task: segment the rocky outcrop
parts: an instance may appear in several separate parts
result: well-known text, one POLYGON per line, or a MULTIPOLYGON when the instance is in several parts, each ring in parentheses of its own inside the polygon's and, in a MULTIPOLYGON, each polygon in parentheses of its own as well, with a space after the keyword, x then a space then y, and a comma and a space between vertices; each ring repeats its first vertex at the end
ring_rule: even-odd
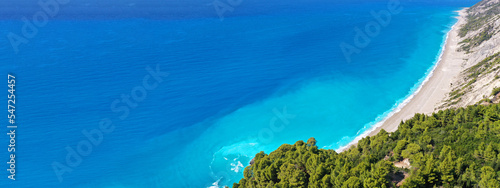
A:
POLYGON ((463 70, 454 80, 451 84, 453 89, 439 106, 439 109, 454 107, 462 107, 480 103, 484 104, 486 103, 497 102, 495 96, 492 95, 492 91, 496 88, 500 88, 500 0, 484 0, 467 9, 466 23, 458 26, 460 29, 459 35, 461 39, 459 51, 465 55, 461 65, 463 70))

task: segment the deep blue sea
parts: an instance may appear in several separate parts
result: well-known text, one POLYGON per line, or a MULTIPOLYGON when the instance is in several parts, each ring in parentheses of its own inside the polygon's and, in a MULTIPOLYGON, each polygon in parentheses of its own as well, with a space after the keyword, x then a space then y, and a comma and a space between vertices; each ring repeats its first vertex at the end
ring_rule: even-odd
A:
MULTIPOLYGON (((16 182, 7 178, 8 142, 7 116, 2 123, 0 154, 1 168, 0 187, 217 187, 231 184, 242 178, 244 168, 255 154, 261 151, 271 152, 282 144, 315 137, 321 148, 337 149, 351 141, 382 119, 415 91, 436 63, 447 33, 455 22, 456 10, 473 5, 476 1, 401 1, 397 12, 382 26, 372 14, 388 10, 388 1, 373 0, 339 1, 332 0, 262 1, 253 0, 187 1, 72 1, 59 7, 59 12, 33 31, 23 33, 25 16, 32 23, 32 16, 43 10, 35 1, 25 0, 17 2, 3 1, 0 11, 0 76, 5 78, 9 72, 16 76, 16 182), (16 52, 9 40, 9 32, 25 39, 16 52), (341 49, 348 44, 356 50, 347 59, 341 49), (218 16, 214 3, 228 10, 218 16), (359 37, 358 28, 366 37, 359 37)), ((8 89, 6 81, 0 88, 8 89)))

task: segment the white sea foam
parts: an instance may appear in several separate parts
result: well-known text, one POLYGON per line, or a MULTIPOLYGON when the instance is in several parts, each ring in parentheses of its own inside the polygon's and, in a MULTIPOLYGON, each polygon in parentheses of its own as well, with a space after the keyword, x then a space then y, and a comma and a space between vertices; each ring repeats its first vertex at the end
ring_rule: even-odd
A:
POLYGON ((212 161, 209 167, 214 178, 215 177, 219 179, 211 185, 210 188, 224 187, 224 184, 234 180, 231 179, 231 177, 238 173, 241 173, 245 167, 249 162, 255 153, 259 151, 264 148, 259 148, 257 143, 248 140, 235 143, 234 144, 222 147, 216 152, 212 155, 212 161), (224 181, 220 180, 224 177, 224 181))
POLYGON ((219 186, 220 188, 219 183, 222 178, 219 179, 210 186, 207 188, 219 188, 219 186))
POLYGON ((239 161, 236 162, 238 163, 231 163, 231 166, 234 166, 230 169, 233 171, 237 173, 241 171, 240 170, 244 168, 243 164, 239 161))

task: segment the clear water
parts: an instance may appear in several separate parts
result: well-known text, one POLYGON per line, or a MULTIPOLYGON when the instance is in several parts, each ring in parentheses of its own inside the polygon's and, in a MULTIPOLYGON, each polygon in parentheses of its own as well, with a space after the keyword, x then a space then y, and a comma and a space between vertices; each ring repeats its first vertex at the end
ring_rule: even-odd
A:
MULTIPOLYGON (((17 94, 17 181, 13 183, 6 178, 0 178, 0 186, 29 187, 204 187, 230 185, 241 178, 243 169, 255 154, 261 151, 270 152, 282 144, 315 137, 320 147, 336 149, 348 143, 383 117, 415 90, 436 62, 446 34, 455 22, 456 10, 474 3, 470 1, 438 1, 402 2, 403 11, 392 16, 390 23, 371 39, 370 43, 347 62, 339 46, 342 42, 354 44, 355 28, 363 28, 375 18, 369 12, 387 10, 387 1, 299 1, 293 4, 279 1, 261 2, 248 0, 235 7, 233 12, 225 12, 222 22, 209 2, 188 1, 184 3, 177 2, 179 8, 161 9, 161 6, 177 4, 170 0, 155 9, 151 5, 129 2, 122 6, 150 7, 120 13, 120 5, 107 11, 82 8, 84 3, 61 7, 61 15, 51 20, 15 54, 6 37, 0 40, 0 72, 4 77, 9 72, 16 74, 17 94), (53 169, 54 161, 67 166, 67 147, 78 149, 78 143, 89 139, 81 132, 99 128, 100 121, 106 118, 110 119, 115 127, 112 132, 103 134, 102 143, 93 146, 89 155, 81 157, 81 163, 70 168, 71 172, 64 173, 60 182, 53 169), (114 102, 142 85, 148 66, 169 73, 155 89, 147 90, 147 94, 134 108, 121 103, 116 106, 128 108, 129 114, 121 118, 123 111, 114 112, 111 107, 114 102)), ((32 15, 36 7, 17 14, 8 8, 2 9, 10 14, 0 20, 0 31, 5 34, 12 32, 20 34, 23 23, 20 19, 23 15, 32 15)), ((7 161, 8 153, 2 150, 1 154, 7 161)), ((2 140, 9 140, 3 133, 2 140)))

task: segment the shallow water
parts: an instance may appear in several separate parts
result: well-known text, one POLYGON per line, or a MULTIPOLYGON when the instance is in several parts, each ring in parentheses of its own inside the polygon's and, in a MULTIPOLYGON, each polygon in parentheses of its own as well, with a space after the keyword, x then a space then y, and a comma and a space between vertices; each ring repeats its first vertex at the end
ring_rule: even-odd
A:
MULTIPOLYGON (((204 187, 230 185, 241 178, 243 169, 255 154, 261 151, 269 152, 284 144, 315 137, 320 147, 336 149, 346 144, 380 120, 415 90, 437 60, 445 36, 455 21, 455 11, 469 2, 402 2, 402 12, 391 16, 391 21, 364 47, 347 62, 340 46, 342 42, 354 44, 355 28, 362 28, 375 19, 369 12, 387 10, 386 1, 325 2, 319 1, 307 4, 291 5, 276 2, 267 4, 247 0, 221 21, 212 8, 197 15, 173 19, 169 17, 151 17, 133 14, 113 19, 62 16, 52 20, 14 54, 7 40, 1 40, 0 50, 5 52, 0 55, 2 75, 12 71, 17 77, 18 158, 16 187, 204 187), (112 132, 103 134, 102 142, 92 147, 92 151, 59 180, 53 170, 54 161, 66 165, 67 147, 77 150, 79 142, 89 140, 82 132, 99 128, 100 121, 107 118, 116 126, 112 132), (147 91, 141 100, 130 106, 122 102, 112 108, 115 100, 122 101, 122 95, 134 95, 143 84, 143 78, 149 74, 147 66, 154 70, 158 66, 161 72, 169 72, 155 88, 147 91), (129 112, 126 116, 118 107, 128 108, 129 112)), ((18 19, 7 18, 0 21, 2 33, 19 32, 23 23, 18 19)), ((0 186, 13 183, 0 178, 0 186)))

